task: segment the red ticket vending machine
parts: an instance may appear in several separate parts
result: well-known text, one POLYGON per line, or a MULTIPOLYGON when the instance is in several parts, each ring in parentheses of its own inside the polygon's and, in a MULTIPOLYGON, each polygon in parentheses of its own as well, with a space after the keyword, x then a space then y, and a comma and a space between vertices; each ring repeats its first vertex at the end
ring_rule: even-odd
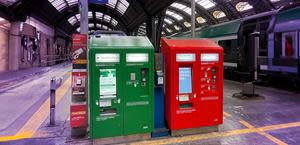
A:
POLYGON ((162 50, 164 54, 165 76, 165 116, 169 128, 173 131, 184 129, 197 128, 203 127, 216 126, 223 123, 223 48, 218 45, 211 40, 207 39, 172 39, 162 38, 162 50))

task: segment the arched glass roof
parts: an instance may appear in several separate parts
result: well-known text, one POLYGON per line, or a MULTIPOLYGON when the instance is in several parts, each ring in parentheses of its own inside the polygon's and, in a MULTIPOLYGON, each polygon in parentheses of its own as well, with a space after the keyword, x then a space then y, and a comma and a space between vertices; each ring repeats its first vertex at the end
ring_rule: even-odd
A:
MULTIPOLYGON (((118 22, 118 21, 110 16, 111 15, 104 14, 100 12, 95 12, 95 16, 96 20, 104 21, 105 22, 110 23, 114 26, 117 26, 118 22)), ((76 15, 69 18, 68 19, 69 23, 73 25, 77 23, 79 23, 80 19, 80 14, 76 14, 76 15)), ((94 14, 92 13, 94 12, 89 11, 88 14, 89 19, 92 19, 94 14)))
MULTIPOLYGON (((109 7, 110 7, 110 8, 115 10, 121 14, 122 15, 126 12, 130 4, 129 3, 127 0, 109 0, 107 4, 105 5, 109 7)), ((78 0, 47 0, 60 12, 69 7, 74 5, 78 5, 78 0)))
MULTIPOLYGON (((196 4, 196 12, 195 10, 196 18, 196 27, 199 27, 203 25, 208 25, 220 23, 227 21, 244 17, 252 15, 261 12, 257 7, 263 5, 263 3, 257 3, 250 0, 195 0, 196 4), (253 6, 256 4, 256 7, 253 6)), ((165 13, 168 17, 164 19, 164 26, 163 30, 166 35, 169 35, 183 31, 188 31, 191 26, 191 0, 177 0, 169 6, 165 13)), ((262 10, 269 11, 279 7, 285 1, 281 0, 263 0, 265 1, 269 1, 269 7, 262 10)))

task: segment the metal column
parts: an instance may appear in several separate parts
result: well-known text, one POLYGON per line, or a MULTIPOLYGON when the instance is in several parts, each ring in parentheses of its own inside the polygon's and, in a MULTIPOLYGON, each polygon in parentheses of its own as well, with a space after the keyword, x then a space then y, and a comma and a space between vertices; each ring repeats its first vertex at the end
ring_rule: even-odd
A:
POLYGON ((88 0, 79 0, 79 4, 80 18, 80 33, 83 34, 88 34, 88 0))
POLYGON ((191 14, 192 12, 191 19, 191 34, 192 38, 195 38, 195 0, 191 0, 191 14))
POLYGON ((253 65, 254 69, 254 81, 257 81, 258 77, 258 71, 257 73, 258 63, 259 49, 260 45, 259 47, 260 43, 259 36, 260 33, 256 31, 257 32, 252 33, 254 40, 254 67, 253 65))
POLYGON ((146 23, 146 32, 148 37, 153 45, 155 46, 156 42, 156 32, 155 17, 153 16, 148 16, 146 23))

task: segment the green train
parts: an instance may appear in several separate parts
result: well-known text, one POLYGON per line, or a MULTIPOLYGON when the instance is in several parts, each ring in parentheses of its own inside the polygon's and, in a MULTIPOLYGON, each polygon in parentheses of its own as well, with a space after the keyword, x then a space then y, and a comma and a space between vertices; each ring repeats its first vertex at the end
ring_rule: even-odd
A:
MULTIPOLYGON (((271 11, 220 24, 202 27, 196 29, 196 38, 208 38, 213 39, 224 48, 224 61, 225 77, 231 79, 243 81, 252 81, 254 78, 254 72, 255 68, 254 63, 257 58, 257 63, 258 77, 262 79, 277 77, 287 77, 297 81, 299 81, 300 75, 300 63, 299 58, 300 36, 299 32, 300 28, 300 7, 296 7, 291 9, 283 9, 271 11), (254 33, 258 34, 259 40, 259 48, 257 56, 255 58, 254 46, 255 48, 255 37, 254 33), (285 46, 291 46, 288 48, 285 46)), ((171 37, 191 37, 190 32, 183 32, 183 33, 176 34, 171 37)))

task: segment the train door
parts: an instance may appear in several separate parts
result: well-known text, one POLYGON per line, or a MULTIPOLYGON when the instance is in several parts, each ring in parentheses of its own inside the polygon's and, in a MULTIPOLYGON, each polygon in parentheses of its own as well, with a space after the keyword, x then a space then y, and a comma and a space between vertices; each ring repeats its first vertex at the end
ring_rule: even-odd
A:
POLYGON ((288 32, 279 32, 275 33, 274 38, 274 57, 272 61, 273 70, 281 72, 283 71, 289 73, 293 74, 297 74, 298 70, 298 49, 295 48, 298 48, 297 36, 297 32, 295 31, 290 31, 288 32))

